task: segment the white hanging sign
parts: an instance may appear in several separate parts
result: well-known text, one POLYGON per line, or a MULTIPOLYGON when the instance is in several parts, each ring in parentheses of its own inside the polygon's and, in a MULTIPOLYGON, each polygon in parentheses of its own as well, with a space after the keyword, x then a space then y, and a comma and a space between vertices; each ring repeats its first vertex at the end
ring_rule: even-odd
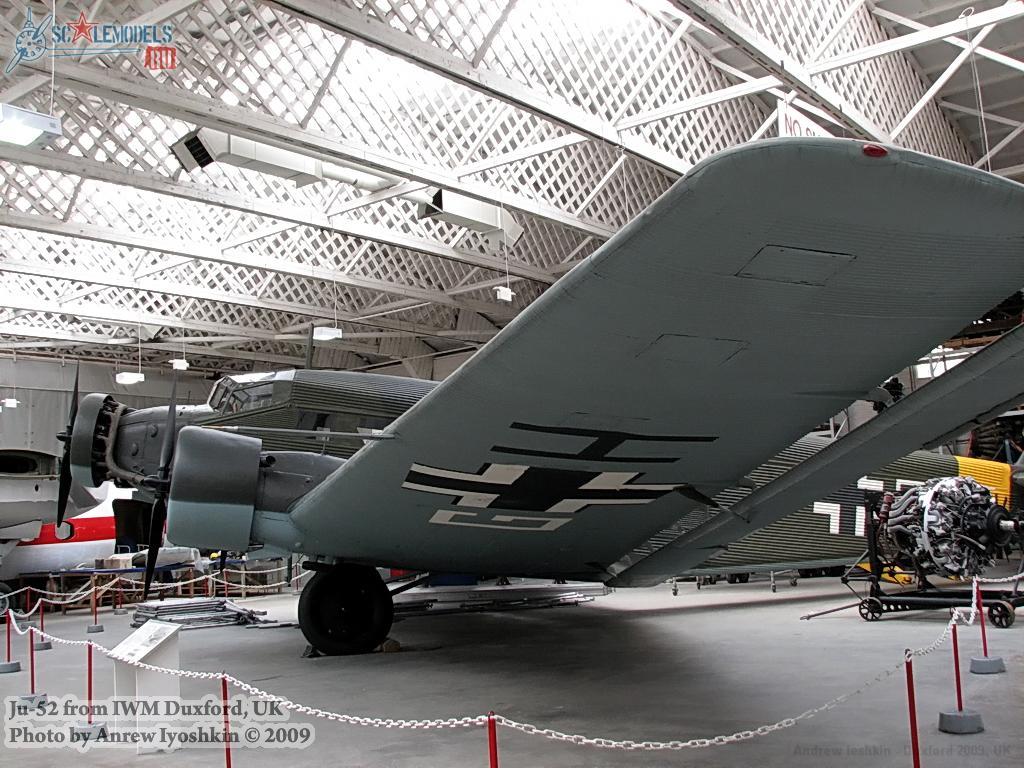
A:
POLYGON ((777 109, 778 117, 778 136, 797 137, 818 136, 829 137, 833 135, 820 126, 797 109, 783 100, 779 100, 777 109))

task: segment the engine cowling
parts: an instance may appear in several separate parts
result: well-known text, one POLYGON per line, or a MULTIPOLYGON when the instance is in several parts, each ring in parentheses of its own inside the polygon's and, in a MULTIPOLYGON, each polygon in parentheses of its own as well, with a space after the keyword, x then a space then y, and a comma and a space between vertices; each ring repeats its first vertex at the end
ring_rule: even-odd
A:
POLYGON ((179 431, 172 470, 168 504, 167 539, 177 545, 245 552, 250 544, 260 466, 261 443, 259 439, 194 427, 186 427, 179 431))
POLYGON ((291 505, 344 463, 343 459, 325 455, 291 451, 265 452, 259 439, 209 428, 185 426, 178 434, 169 492, 167 538, 176 545, 241 552, 257 544, 272 544, 287 550, 299 549, 302 539, 287 522, 281 520, 291 505), (262 531, 256 530, 260 513, 267 513, 262 531))

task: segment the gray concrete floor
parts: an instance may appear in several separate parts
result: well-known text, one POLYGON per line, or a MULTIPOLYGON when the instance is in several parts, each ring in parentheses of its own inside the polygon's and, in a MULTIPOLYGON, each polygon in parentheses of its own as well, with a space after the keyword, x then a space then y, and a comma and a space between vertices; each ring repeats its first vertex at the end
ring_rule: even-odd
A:
MULTIPOLYGON (((508 717, 559 730, 613 738, 664 740, 715 736, 778 721, 850 690, 900 660, 903 647, 929 644, 946 623, 943 613, 907 614, 868 625, 853 610, 803 622, 800 615, 848 602, 850 595, 833 579, 783 583, 773 595, 764 582, 697 588, 684 582, 675 598, 667 586, 645 590, 622 590, 583 606, 512 613, 416 618, 397 623, 391 635, 402 643, 402 652, 343 658, 300 659, 305 644, 297 628, 220 628, 182 632, 182 667, 227 672, 296 701, 340 712, 399 718, 446 718, 494 710, 508 717)), ((678 753, 619 752, 553 742, 500 728, 502 766, 789 766, 910 766, 904 679, 901 672, 842 705, 794 727, 752 741, 678 753)), ((962 765, 1021 766, 1024 756, 1024 617, 1012 629, 989 631, 992 650, 1007 659, 1007 674, 983 677, 963 673, 968 705, 983 713, 985 734, 955 737, 937 732, 938 712, 954 705, 949 646, 916 662, 918 704, 925 768, 962 765)), ((308 750, 236 751, 234 766, 486 766, 483 728, 439 732, 382 730, 314 720, 317 741, 308 750)), ((131 752, 77 754, 54 750, 4 751, 0 765, 101 767, 115 763, 174 767, 223 765, 219 750, 191 750, 137 757, 131 752)), ((39 688, 50 693, 84 692, 83 650, 58 647, 39 655, 39 688)), ((48 632, 71 638, 84 638, 88 615, 82 611, 46 621, 48 632)), ((281 618, 294 617, 296 597, 284 595, 250 599, 247 604, 281 618)), ((109 647, 129 633, 128 616, 102 615, 107 632, 92 637, 109 647)), ((102 660, 97 667, 97 697, 112 694, 111 663, 102 660)), ((0 676, 0 695, 25 692, 27 674, 0 676)), ((977 627, 961 632, 964 661, 979 652, 977 627)), ((199 697, 216 689, 209 681, 184 680, 183 695, 199 697)))

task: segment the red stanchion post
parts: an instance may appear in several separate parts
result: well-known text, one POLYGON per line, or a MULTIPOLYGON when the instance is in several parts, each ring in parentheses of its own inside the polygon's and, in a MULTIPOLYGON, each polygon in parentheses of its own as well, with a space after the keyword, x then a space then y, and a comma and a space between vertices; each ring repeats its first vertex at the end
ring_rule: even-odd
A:
POLYGON ((912 656, 907 648, 905 659, 910 732, 913 763, 914 768, 921 768, 915 693, 912 656))
POLYGON ((87 722, 90 726, 93 721, 93 645, 91 641, 86 643, 87 651, 87 722))
POLYGON ((221 691, 223 707, 223 726, 225 757, 225 764, 226 768, 231 768, 232 764, 230 744, 230 726, 228 706, 228 685, 226 676, 221 675, 221 691))
POLYGON ((45 632, 45 623, 46 601, 40 598, 39 612, 40 618, 40 631, 45 632))
POLYGON ((35 661, 34 640, 34 628, 29 626, 28 639, 28 645, 30 669, 30 694, 35 695, 36 691, 35 661))
POLYGON ((987 658, 989 654, 988 651, 986 625, 982 593, 980 584, 975 584, 977 608, 980 623, 983 653, 983 657, 987 658))
POLYGON ((958 634, 957 625, 954 621, 952 625, 952 645, 954 672, 956 693, 957 711, 962 713, 963 709, 963 702, 961 680, 959 655, 958 634))
POLYGON ((3 613, 5 627, 6 643, 6 660, 0 663, 0 674, 8 674, 22 671, 20 662, 12 660, 12 625, 14 622, 14 612, 12 607, 8 603, 8 607, 3 613))
POLYGON ((499 764, 498 759, 498 753, 495 712, 490 711, 487 716, 487 730, 489 757, 489 768, 498 768, 499 764))

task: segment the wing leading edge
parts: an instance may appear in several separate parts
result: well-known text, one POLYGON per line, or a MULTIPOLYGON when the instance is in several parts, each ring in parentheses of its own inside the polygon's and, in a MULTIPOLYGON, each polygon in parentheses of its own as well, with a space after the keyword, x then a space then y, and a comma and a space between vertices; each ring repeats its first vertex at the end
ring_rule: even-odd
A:
POLYGON ((770 458, 824 419, 988 310, 1024 280, 1024 186, 970 168, 893 147, 884 158, 867 157, 858 142, 822 139, 762 141, 722 153, 694 168, 654 204, 520 314, 479 353, 388 428, 398 438, 368 445, 291 509, 304 552, 363 562, 452 571, 599 575, 637 544, 770 458))

